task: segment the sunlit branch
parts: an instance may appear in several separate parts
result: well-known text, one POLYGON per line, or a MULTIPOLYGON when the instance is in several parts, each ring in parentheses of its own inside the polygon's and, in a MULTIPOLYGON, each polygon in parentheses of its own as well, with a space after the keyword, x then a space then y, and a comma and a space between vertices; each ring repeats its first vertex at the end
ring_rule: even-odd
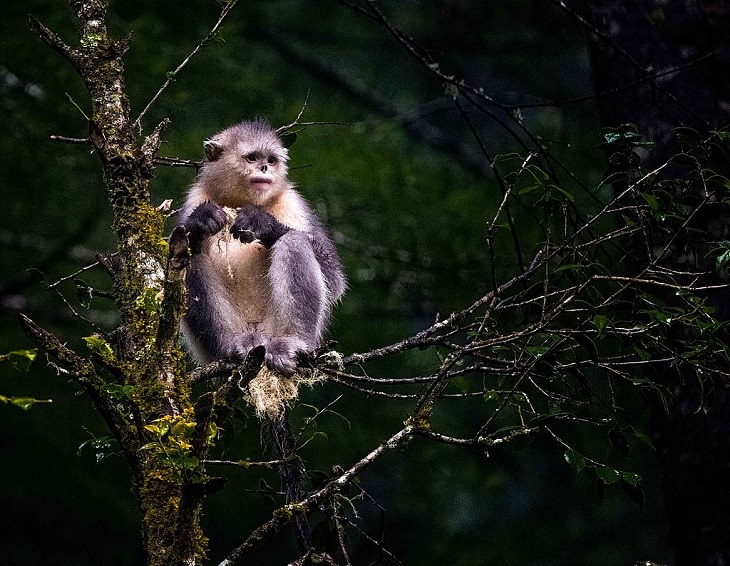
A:
POLYGON ((225 466, 236 467, 244 469, 259 468, 265 468, 275 470, 280 466, 289 462, 292 459, 282 460, 258 461, 240 460, 236 461, 228 460, 223 460, 207 459, 202 462, 207 465, 225 466))

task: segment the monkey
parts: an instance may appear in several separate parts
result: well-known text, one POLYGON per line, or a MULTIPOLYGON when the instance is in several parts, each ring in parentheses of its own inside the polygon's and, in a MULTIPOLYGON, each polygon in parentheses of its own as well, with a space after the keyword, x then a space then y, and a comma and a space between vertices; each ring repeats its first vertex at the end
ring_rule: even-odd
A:
POLYGON ((298 356, 319 347, 333 307, 345 292, 346 280, 334 244, 315 213, 288 178, 288 147, 267 121, 257 119, 239 123, 220 132, 204 142, 206 160, 189 189, 178 220, 188 235, 191 258, 186 275, 189 303, 181 328, 193 356, 200 364, 223 358, 245 358, 255 347, 264 346, 266 366, 284 374, 292 374, 296 369, 298 356))

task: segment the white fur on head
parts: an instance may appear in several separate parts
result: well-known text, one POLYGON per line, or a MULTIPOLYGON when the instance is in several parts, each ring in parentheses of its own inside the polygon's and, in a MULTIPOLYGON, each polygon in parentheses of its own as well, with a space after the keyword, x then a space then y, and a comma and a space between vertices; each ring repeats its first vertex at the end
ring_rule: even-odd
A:
POLYGON ((200 171, 196 182, 191 188, 190 195, 200 201, 211 200, 221 205, 235 208, 248 204, 267 206, 281 196, 291 185, 288 179, 288 153, 277 134, 268 123, 261 119, 248 122, 241 122, 218 133, 204 143, 207 161, 200 171))

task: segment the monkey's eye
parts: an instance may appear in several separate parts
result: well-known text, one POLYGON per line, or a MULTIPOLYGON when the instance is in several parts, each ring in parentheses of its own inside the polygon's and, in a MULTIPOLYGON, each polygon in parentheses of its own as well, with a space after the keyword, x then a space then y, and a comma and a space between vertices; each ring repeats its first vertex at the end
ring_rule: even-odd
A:
POLYGON ((257 158, 256 154, 252 152, 253 153, 250 153, 245 156, 248 162, 252 162, 250 163, 256 162, 257 158))
POLYGON ((270 165, 275 165, 277 162, 277 158, 274 156, 270 156, 269 158, 268 156, 267 163, 270 165))

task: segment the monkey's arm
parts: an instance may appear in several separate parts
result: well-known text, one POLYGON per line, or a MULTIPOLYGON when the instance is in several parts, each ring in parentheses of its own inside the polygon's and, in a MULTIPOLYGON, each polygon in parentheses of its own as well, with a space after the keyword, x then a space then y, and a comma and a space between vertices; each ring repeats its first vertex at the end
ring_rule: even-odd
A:
POLYGON ((290 230, 290 228, 281 223, 272 215, 259 206, 251 205, 246 205, 240 209, 234 222, 231 228, 231 232, 234 238, 238 239, 243 243, 250 243, 258 239, 266 248, 270 248, 282 236, 290 230))
POLYGON ((202 242, 222 229, 227 219, 225 211, 216 203, 208 201, 204 202, 197 206, 187 218, 183 220, 183 225, 188 235, 190 248, 192 253, 200 253, 202 242))
POLYGON ((331 239, 322 226, 316 218, 309 235, 314 255, 321 268, 329 292, 327 296, 328 302, 332 304, 336 303, 346 290, 346 281, 342 267, 335 247, 331 239))
POLYGON ((319 346, 333 306, 344 292, 345 279, 333 244, 317 220, 313 219, 307 232, 293 229, 287 231, 271 248, 271 261, 269 272, 272 288, 271 303, 277 310, 274 320, 279 325, 266 345, 266 364, 282 372, 289 373, 296 369, 297 355, 302 352, 310 352, 319 346))

